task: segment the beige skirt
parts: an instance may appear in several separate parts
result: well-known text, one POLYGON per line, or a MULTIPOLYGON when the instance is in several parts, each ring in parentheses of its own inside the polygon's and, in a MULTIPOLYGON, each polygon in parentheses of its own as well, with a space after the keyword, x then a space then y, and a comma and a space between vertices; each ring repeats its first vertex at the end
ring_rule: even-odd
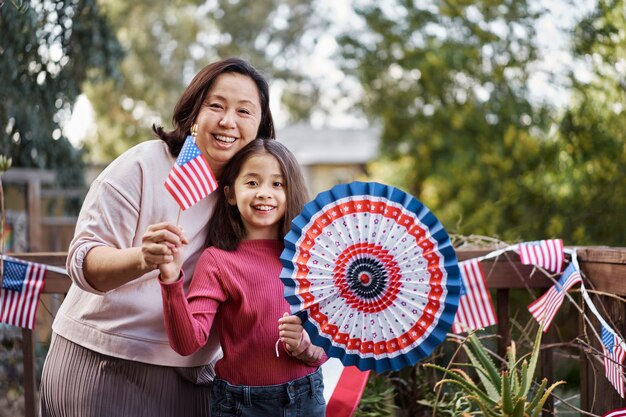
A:
POLYGON ((153 365, 107 356, 85 348, 53 333, 51 345, 43 367, 39 403, 40 417, 112 417, 165 416, 169 417, 190 416, 210 416, 211 371, 208 367, 180 368, 153 365))

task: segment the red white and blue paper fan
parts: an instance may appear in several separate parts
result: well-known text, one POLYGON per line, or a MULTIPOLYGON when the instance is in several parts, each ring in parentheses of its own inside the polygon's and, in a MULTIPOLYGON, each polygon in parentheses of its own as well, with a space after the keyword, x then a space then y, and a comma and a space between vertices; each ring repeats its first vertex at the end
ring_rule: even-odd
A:
POLYGON ((291 307, 291 313, 303 317, 303 324, 315 344, 324 348, 328 356, 339 358, 345 366, 354 365, 363 370, 397 370, 414 364, 431 353, 445 338, 452 325, 458 305, 461 281, 456 255, 444 228, 427 207, 410 195, 396 188, 378 183, 355 182, 338 185, 320 194, 305 206, 302 212, 292 223, 291 231, 285 237, 285 248, 281 256, 282 266, 281 279, 285 287, 285 297, 291 307))

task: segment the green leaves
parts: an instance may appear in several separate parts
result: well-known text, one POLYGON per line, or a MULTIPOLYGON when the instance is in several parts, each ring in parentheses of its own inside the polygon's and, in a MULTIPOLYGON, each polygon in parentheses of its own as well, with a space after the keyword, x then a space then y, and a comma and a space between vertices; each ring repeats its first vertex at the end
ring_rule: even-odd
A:
POLYGON ((0 154, 0 175, 2 174, 10 168, 12 164, 12 159, 0 154))
POLYGON ((508 241, 532 240, 542 236, 558 236, 572 245, 605 244, 623 246, 625 237, 619 233, 621 215, 626 209, 626 90, 623 59, 626 48, 625 0, 602 0, 594 3, 596 8, 578 24, 571 25, 576 31, 562 33, 565 43, 571 42, 574 59, 581 63, 570 75, 548 74, 555 88, 572 99, 560 108, 553 108, 529 95, 530 78, 537 76, 536 67, 546 67, 536 60, 539 52, 535 32, 540 11, 530 0, 516 0, 504 3, 491 0, 467 1, 463 0, 433 1, 426 4, 396 0, 361 8, 358 12, 364 24, 362 29, 353 28, 340 39, 343 69, 358 79, 364 91, 363 110, 371 121, 382 126, 383 163, 372 164, 369 169, 373 179, 400 187, 412 193, 429 207, 446 226, 458 225, 457 234, 495 236, 508 241), (390 167, 411 166, 410 172, 394 172, 390 167))
POLYGON ((395 394, 394 389, 388 378, 382 375, 371 374, 366 385, 364 392, 355 415, 357 417, 387 417, 393 415, 393 411, 396 407, 393 400, 395 394))
POLYGON ((384 182, 393 182, 414 194, 435 212, 445 225, 455 224, 462 218, 460 233, 508 236, 517 239, 519 230, 510 226, 523 224, 527 230, 537 224, 523 208, 534 198, 534 190, 523 187, 522 176, 533 177, 551 152, 538 133, 547 128, 545 108, 530 102, 525 85, 535 56, 534 17, 526 0, 518 0, 496 7, 489 1, 456 1, 433 1, 426 7, 413 2, 395 1, 393 5, 368 6, 357 11, 367 26, 362 30, 352 30, 341 38, 344 69, 358 78, 364 91, 363 107, 368 116, 382 125, 382 152, 393 163, 400 158, 411 158, 413 171, 401 185, 393 175, 375 178, 384 182), (497 31, 501 25, 517 28, 513 30, 497 31))
POLYGON ((470 361, 469 366, 475 370, 480 380, 480 384, 475 383, 466 372, 458 368, 450 369, 434 364, 425 364, 425 366, 441 371, 445 376, 436 386, 450 384, 457 385, 481 411, 485 416, 502 417, 512 417, 537 416, 548 398, 556 387, 565 382, 559 381, 548 387, 545 378, 535 391, 531 390, 540 350, 542 329, 539 329, 529 359, 518 360, 514 341, 507 351, 506 369, 498 371, 488 351, 474 333, 470 334, 463 345, 465 351, 470 361))
MULTIPOLYGON (((81 153, 74 148, 62 132, 63 122, 67 120, 84 81, 93 76, 107 77, 114 74, 121 51, 96 0, 73 1, 57 0, 47 0, 31 4, 27 9, 19 10, 9 5, 0 9, 0 61, 0 154, 12 156, 14 166, 55 169, 60 185, 82 185, 82 166, 81 153)), ((23 5, 28 2, 15 2, 23 5)))
POLYGON ((315 2, 302 0, 252 1, 254 0, 198 2, 194 0, 170 1, 139 0, 131 2, 120 0, 107 0, 107 8, 110 12, 111 23, 125 50, 119 82, 94 82, 86 86, 86 93, 95 111, 98 129, 87 141, 91 159, 97 161, 108 161, 133 145, 152 137, 151 126, 155 122, 168 128, 175 104, 195 73, 210 62, 232 56, 239 56, 249 61, 272 81, 280 85, 286 99, 284 104, 297 120, 308 117, 319 96, 317 86, 302 73, 297 62, 300 58, 311 54, 315 43, 312 39, 324 28, 325 22, 315 11, 315 2))

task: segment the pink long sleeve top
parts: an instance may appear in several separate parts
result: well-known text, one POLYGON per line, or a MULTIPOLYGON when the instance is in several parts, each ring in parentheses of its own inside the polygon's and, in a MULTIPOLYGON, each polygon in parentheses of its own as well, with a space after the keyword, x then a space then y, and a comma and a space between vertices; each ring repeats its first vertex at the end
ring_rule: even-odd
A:
POLYGON ((279 278, 281 269, 280 256, 283 249, 283 242, 276 240, 248 240, 242 242, 236 250, 231 252, 212 247, 205 250, 198 261, 188 293, 185 298, 182 279, 170 284, 161 283, 166 331, 173 349, 183 355, 189 355, 206 345, 212 325, 216 326, 224 355, 216 364, 216 375, 230 384, 256 386, 282 384, 314 372, 327 358, 317 346, 311 344, 307 334, 303 331, 303 339, 296 351, 288 353, 281 342, 279 346, 279 357, 276 353, 276 343, 279 338, 278 320, 285 312, 289 312, 289 306, 283 296, 283 285, 279 278))

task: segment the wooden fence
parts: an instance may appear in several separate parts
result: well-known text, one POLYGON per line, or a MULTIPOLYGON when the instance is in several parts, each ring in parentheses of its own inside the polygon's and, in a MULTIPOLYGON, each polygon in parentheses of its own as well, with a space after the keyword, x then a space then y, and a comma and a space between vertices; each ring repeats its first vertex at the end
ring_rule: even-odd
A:
MULTIPOLYGON (((610 320, 620 334, 626 335, 626 303, 617 297, 626 295, 626 248, 592 247, 584 247, 577 250, 581 269, 587 279, 585 284, 593 295, 594 304, 600 308, 605 318, 610 320), (597 295, 596 291, 612 295, 597 295)), ((498 320, 498 354, 503 355, 510 341, 511 333, 511 323, 509 313, 510 291, 517 289, 528 289, 539 294, 539 289, 545 289, 552 285, 552 280, 530 267, 520 264, 518 255, 513 254, 509 255, 505 254, 498 258, 481 262, 490 288, 495 289, 498 320)), ((601 359, 589 352, 594 350, 602 352, 599 343, 591 337, 592 342, 590 347, 580 346, 578 355, 580 367, 580 408, 590 415, 601 415, 605 412, 620 407, 626 407, 626 401, 620 397, 605 377, 601 359)), ((22 329, 26 417, 36 416, 36 397, 37 393, 33 331, 22 329)), ((554 330, 550 329, 541 342, 546 348, 542 349, 541 366, 540 373, 552 381, 554 361, 554 350, 549 348, 555 340, 554 330)), ((22 259, 49 265, 61 266, 65 264, 66 253, 34 253, 11 255, 22 259)), ((66 294, 70 285, 69 277, 49 271, 43 292, 50 294, 66 294)), ((460 260, 472 259, 487 254, 491 250, 458 250, 457 254, 460 260)), ((567 321, 566 325, 578 326, 580 334, 588 332, 585 321, 573 316, 571 321, 567 321)), ((542 415, 546 416, 553 415, 551 401, 542 415)))

